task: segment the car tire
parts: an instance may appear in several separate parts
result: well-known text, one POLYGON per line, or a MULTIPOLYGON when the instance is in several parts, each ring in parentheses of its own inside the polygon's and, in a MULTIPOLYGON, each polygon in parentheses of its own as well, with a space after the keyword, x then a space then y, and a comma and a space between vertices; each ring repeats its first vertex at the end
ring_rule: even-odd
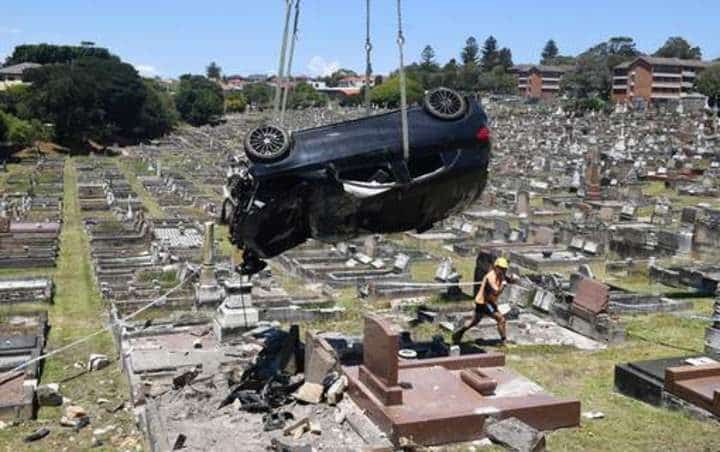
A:
POLYGON ((456 91, 446 88, 440 87, 427 92, 424 98, 424 107, 427 112, 437 118, 445 120, 455 120, 464 116, 467 110, 467 103, 464 97, 456 91))
POLYGON ((264 125, 253 129, 247 133, 244 143, 246 154, 251 161, 256 162, 269 162, 276 161, 285 157, 290 147, 290 136, 288 132, 281 128, 273 125, 264 125))

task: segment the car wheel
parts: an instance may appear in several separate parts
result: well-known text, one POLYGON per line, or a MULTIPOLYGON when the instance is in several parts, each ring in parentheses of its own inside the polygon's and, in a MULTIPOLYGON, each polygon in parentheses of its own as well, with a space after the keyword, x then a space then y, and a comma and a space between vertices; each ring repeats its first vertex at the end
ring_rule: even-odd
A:
POLYGON ((252 130, 246 135, 245 142, 245 150, 248 157, 251 161, 260 162, 266 162, 278 160, 285 156, 290 146, 290 136, 286 131, 279 127, 271 125, 263 125, 252 130))
POLYGON ((437 118, 447 120, 453 120, 458 119, 466 113, 467 107, 467 103, 464 97, 455 91, 447 88, 440 87, 430 91, 425 95, 424 104, 426 111, 437 118))

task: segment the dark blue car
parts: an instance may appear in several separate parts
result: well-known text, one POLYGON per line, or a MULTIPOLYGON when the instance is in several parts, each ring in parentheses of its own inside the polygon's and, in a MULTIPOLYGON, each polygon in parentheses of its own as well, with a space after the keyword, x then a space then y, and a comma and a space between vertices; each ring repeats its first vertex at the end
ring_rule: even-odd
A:
POLYGON ((428 230, 435 223, 463 210, 480 196, 486 184, 490 150, 490 139, 486 115, 476 99, 465 98, 451 90, 440 88, 427 93, 422 106, 408 108, 409 142, 409 159, 404 158, 401 129, 401 112, 397 111, 365 118, 296 132, 290 135, 280 128, 270 125, 253 129, 245 139, 245 151, 252 163, 229 179, 222 217, 230 224, 231 241, 245 252, 246 263, 243 269, 246 273, 254 273, 262 263, 260 259, 273 257, 312 238, 327 241, 340 241, 366 234, 428 230))

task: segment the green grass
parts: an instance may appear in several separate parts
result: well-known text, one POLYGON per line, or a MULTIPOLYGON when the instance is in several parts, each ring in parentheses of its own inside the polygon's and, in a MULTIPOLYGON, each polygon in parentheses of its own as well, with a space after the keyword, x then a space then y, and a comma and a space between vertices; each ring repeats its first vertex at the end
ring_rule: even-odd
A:
MULTIPOLYGON (((128 397, 129 392, 126 380, 116 363, 100 371, 81 375, 81 370, 72 366, 77 362, 86 363, 90 353, 103 353, 116 360, 117 355, 111 334, 107 331, 84 343, 53 356, 45 360, 41 383, 60 383, 61 394, 88 410, 91 418, 91 425, 77 433, 58 424, 64 408, 43 408, 39 410, 37 420, 25 422, 15 427, 0 430, 0 444, 3 450, 13 451, 20 450, 82 450, 89 449, 93 429, 116 424, 122 433, 113 436, 107 447, 97 450, 115 450, 120 447, 131 449, 138 445, 142 446, 142 440, 134 425, 134 418, 131 412, 123 410, 113 414, 108 413, 96 401, 101 398, 110 400, 109 406, 114 406, 128 397), (29 446, 22 442, 22 437, 41 426, 49 427, 52 433, 46 438, 29 446)), ((95 286, 89 253, 89 242, 83 230, 77 194, 77 175, 73 160, 67 159, 65 168, 64 199, 64 222, 60 240, 61 244, 60 255, 53 276, 55 287, 54 305, 48 307, 50 330, 45 352, 51 351, 104 327, 108 321, 100 294, 95 286)), ((40 308, 36 305, 15 307, 10 309, 31 310, 40 308)))

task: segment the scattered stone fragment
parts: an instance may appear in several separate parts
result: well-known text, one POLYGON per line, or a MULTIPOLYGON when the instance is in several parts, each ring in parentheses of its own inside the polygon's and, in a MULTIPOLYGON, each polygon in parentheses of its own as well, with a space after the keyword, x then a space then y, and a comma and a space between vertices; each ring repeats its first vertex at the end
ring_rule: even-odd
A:
POLYGON ((545 450, 545 437, 543 433, 526 424, 517 418, 509 418, 491 424, 486 427, 486 432, 489 439, 496 443, 503 445, 516 452, 537 452, 545 450))
POLYGON ((88 361, 87 368, 90 371, 97 371, 102 369, 110 365, 110 361, 106 355, 100 354, 91 354, 88 361))
POLYGON ((50 431, 49 429, 45 427, 41 427, 25 437, 23 441, 27 443, 37 441, 49 435, 50 431))
POLYGON ((59 391, 59 384, 47 384, 38 386, 36 392, 37 402, 39 406, 59 406, 63 404, 63 398, 59 391))
POLYGON ((316 404, 321 401, 324 390, 324 386, 322 384, 312 383, 304 383, 292 396, 297 400, 299 400, 308 403, 316 404))
POLYGON ((76 405, 68 405, 65 410, 66 416, 70 419, 75 419, 87 416, 87 411, 83 407, 76 405))
POLYGON ((329 388, 327 392, 326 397, 328 404, 332 405, 336 405, 342 397, 348 385, 348 381, 346 376, 342 376, 335 381, 329 388))
POLYGON ((116 429, 116 425, 110 425, 103 428, 100 428, 93 430, 93 436, 102 439, 108 439, 104 437, 106 437, 116 429))
POLYGON ((589 411, 583 413, 582 416, 587 419, 601 419, 605 417, 605 413, 598 411, 589 411))

